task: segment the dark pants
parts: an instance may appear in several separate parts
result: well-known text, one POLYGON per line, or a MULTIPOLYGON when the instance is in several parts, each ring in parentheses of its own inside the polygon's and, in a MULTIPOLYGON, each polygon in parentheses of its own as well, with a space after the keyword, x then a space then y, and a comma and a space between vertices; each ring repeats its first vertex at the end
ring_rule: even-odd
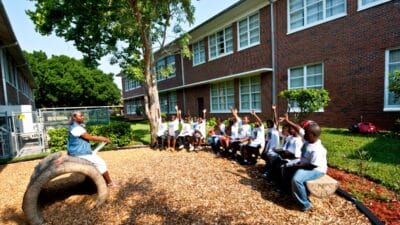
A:
POLYGON ((157 147, 161 149, 164 149, 166 140, 167 140, 167 136, 165 135, 161 135, 163 136, 157 136, 157 147))
POLYGON ((241 151, 242 153, 243 159, 248 161, 249 162, 256 163, 258 158, 260 154, 259 151, 260 147, 259 145, 257 146, 245 145, 241 151))

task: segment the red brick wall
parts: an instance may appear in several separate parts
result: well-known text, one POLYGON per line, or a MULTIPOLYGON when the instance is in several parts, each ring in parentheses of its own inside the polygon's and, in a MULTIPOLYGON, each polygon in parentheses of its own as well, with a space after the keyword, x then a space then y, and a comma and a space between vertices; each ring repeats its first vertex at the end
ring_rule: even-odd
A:
MULTIPOLYGON (((192 67, 192 60, 184 59, 185 77, 185 84, 188 84, 221 77, 266 67, 271 68, 271 43, 269 8, 265 7, 260 10, 260 44, 237 52, 237 24, 235 21, 232 26, 234 50, 232 54, 223 57, 208 61, 208 39, 204 38, 205 45, 206 63, 205 63, 192 67)), ((192 38, 196 40, 196 37, 192 38)))
MULTIPOLYGON (((287 1, 276 1, 276 30, 277 76, 278 92, 287 88, 287 68, 313 63, 323 62, 324 68, 324 88, 329 91, 331 100, 324 113, 316 113, 311 117, 325 126, 340 127, 346 127, 356 122, 363 116, 364 120, 373 122, 382 128, 390 128, 395 118, 399 116, 399 112, 383 112, 384 102, 384 90, 385 50, 392 47, 400 46, 400 32, 399 23, 400 19, 399 4, 394 1, 357 12, 357 1, 347 1, 347 16, 287 35, 287 1)), ((282 99, 278 99, 282 113, 287 104, 282 99)))

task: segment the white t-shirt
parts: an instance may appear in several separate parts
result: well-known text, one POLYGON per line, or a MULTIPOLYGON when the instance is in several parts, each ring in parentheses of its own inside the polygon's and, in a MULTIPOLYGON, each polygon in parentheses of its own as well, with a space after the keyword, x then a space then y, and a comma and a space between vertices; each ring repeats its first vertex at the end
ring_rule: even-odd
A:
POLYGON ((203 137, 206 137, 206 122, 204 119, 202 122, 197 124, 197 126, 196 130, 200 132, 203 137))
POLYGON ((80 137, 82 135, 87 132, 85 128, 81 126, 75 126, 73 129, 72 127, 71 134, 76 137, 80 137))
POLYGON ((165 121, 164 123, 160 121, 159 126, 158 124, 157 136, 161 136, 165 134, 168 128, 167 125, 167 124, 165 121))
POLYGON ((255 127, 252 132, 253 134, 251 139, 250 146, 257 147, 255 146, 261 145, 261 148, 262 150, 265 144, 265 135, 264 126, 262 125, 259 127, 255 127))
POLYGON ((322 144, 320 140, 318 140, 314 143, 308 143, 306 142, 303 147, 302 152, 301 159, 300 159, 302 163, 307 163, 316 166, 315 170, 325 173, 327 172, 327 157, 326 159, 327 152, 325 148, 322 144))
POLYGON ((251 133, 251 126, 248 124, 242 124, 242 125, 239 129, 239 138, 243 139, 242 138, 250 137, 252 136, 251 133))
POLYGON ((179 135, 180 136, 191 136, 193 135, 193 131, 192 126, 190 123, 185 123, 185 121, 182 125, 182 129, 179 135))
POLYGON ((278 148, 279 146, 279 131, 274 127, 270 128, 268 128, 268 135, 267 140, 268 142, 266 148, 267 146, 267 151, 277 154, 273 151, 271 150, 274 148, 278 148))
POLYGON ((226 124, 222 123, 219 125, 220 131, 221 129, 222 134, 225 134, 225 125, 226 124))
POLYGON ((301 137, 300 136, 296 137, 292 136, 288 136, 291 137, 288 139, 286 144, 284 150, 286 150, 293 154, 294 154, 295 158, 300 158, 301 156, 301 149, 303 145, 303 141, 301 137))
POLYGON ((239 138, 239 127, 241 126, 242 122, 243 121, 239 118, 231 127, 231 137, 232 139, 236 139, 239 138))
POLYGON ((177 119, 173 120, 175 121, 170 121, 168 124, 168 129, 169 135, 175 135, 175 131, 179 130, 179 120, 177 119))

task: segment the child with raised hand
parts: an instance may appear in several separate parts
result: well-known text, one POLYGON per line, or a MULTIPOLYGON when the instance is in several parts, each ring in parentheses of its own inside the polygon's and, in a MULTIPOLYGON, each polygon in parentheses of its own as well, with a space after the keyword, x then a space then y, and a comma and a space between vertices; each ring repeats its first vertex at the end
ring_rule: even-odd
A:
POLYGON ((159 115, 158 122, 157 139, 157 145, 159 149, 159 150, 163 150, 165 146, 164 145, 165 140, 168 138, 168 126, 167 122, 166 122, 164 117, 161 116, 160 111, 158 111, 158 117, 159 115))
POLYGON ((291 181, 291 188, 292 194, 297 202, 301 207, 301 211, 309 211, 312 207, 311 203, 308 198, 306 189, 305 184, 308 181, 316 179, 323 176, 327 171, 327 161, 326 156, 327 152, 325 148, 322 144, 319 138, 321 132, 321 128, 316 122, 312 121, 306 121, 302 123, 302 127, 296 124, 289 120, 287 114, 284 119, 287 123, 291 125, 298 131, 301 136, 304 132, 304 138, 305 142, 302 148, 302 153, 299 161, 294 164, 289 164, 285 167, 292 167, 294 171, 294 175, 291 181))
POLYGON ((249 144, 243 149, 242 154, 244 159, 243 163, 246 164, 255 164, 257 161, 257 159, 260 154, 260 149, 263 149, 265 142, 265 135, 264 126, 262 121, 257 115, 254 110, 252 110, 251 115, 253 115, 254 116, 256 120, 254 124, 255 127, 252 130, 252 134, 249 140, 249 144), (255 157, 254 161, 252 161, 251 156, 254 153, 255 157))
POLYGON ((273 178, 272 170, 274 166, 275 161, 277 160, 279 155, 274 151, 274 149, 279 147, 279 142, 280 144, 279 137, 279 130, 278 132, 279 121, 277 115, 276 109, 276 105, 274 103, 271 108, 272 108, 273 114, 274 116, 274 120, 267 120, 267 125, 268 129, 267 132, 266 145, 263 153, 265 159, 267 163, 266 171, 263 175, 263 177, 269 178, 273 178))
POLYGON ((194 128, 193 143, 195 150, 198 150, 201 144, 203 143, 206 136, 206 114, 207 110, 205 109, 203 109, 203 116, 198 118, 197 125, 195 129, 194 128))
POLYGON ((175 115, 171 115, 171 119, 168 123, 168 137, 167 142, 168 150, 173 150, 175 149, 176 141, 177 138, 179 133, 179 126, 181 114, 181 111, 179 110, 177 105, 176 104, 175 109, 177 113, 175 117, 175 115))
POLYGON ((179 143, 179 149, 183 149, 185 145, 185 143, 189 143, 189 150, 191 151, 194 149, 192 144, 192 140, 193 132, 192 125, 190 122, 190 116, 188 115, 186 115, 184 120, 182 124, 182 129, 179 134, 178 137, 180 139, 179 143))

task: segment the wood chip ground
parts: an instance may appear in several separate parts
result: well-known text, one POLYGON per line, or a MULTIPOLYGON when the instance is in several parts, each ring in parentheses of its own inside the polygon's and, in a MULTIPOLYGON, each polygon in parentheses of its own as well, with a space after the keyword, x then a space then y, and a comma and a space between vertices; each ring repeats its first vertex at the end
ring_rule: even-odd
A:
MULTIPOLYGON (((291 196, 281 194, 275 191, 274 185, 267 183, 261 176, 260 170, 264 164, 260 162, 256 166, 244 167, 225 158, 218 157, 208 151, 190 152, 183 151, 177 152, 154 151, 149 149, 137 149, 133 150, 111 151, 99 153, 107 162, 111 176, 122 185, 117 189, 110 189, 110 194, 107 203, 98 208, 92 208, 94 197, 89 195, 74 195, 47 205, 43 208, 43 215, 47 224, 67 225, 76 224, 162 224, 166 225, 193 224, 247 224, 251 225, 264 224, 370 224, 367 218, 357 210, 353 204, 336 195, 321 199, 310 197, 314 207, 312 211, 304 213, 300 211, 291 196)), ((40 160, 30 161, 0 166, 0 224, 26 224, 21 207, 23 195, 34 167, 40 160)))

